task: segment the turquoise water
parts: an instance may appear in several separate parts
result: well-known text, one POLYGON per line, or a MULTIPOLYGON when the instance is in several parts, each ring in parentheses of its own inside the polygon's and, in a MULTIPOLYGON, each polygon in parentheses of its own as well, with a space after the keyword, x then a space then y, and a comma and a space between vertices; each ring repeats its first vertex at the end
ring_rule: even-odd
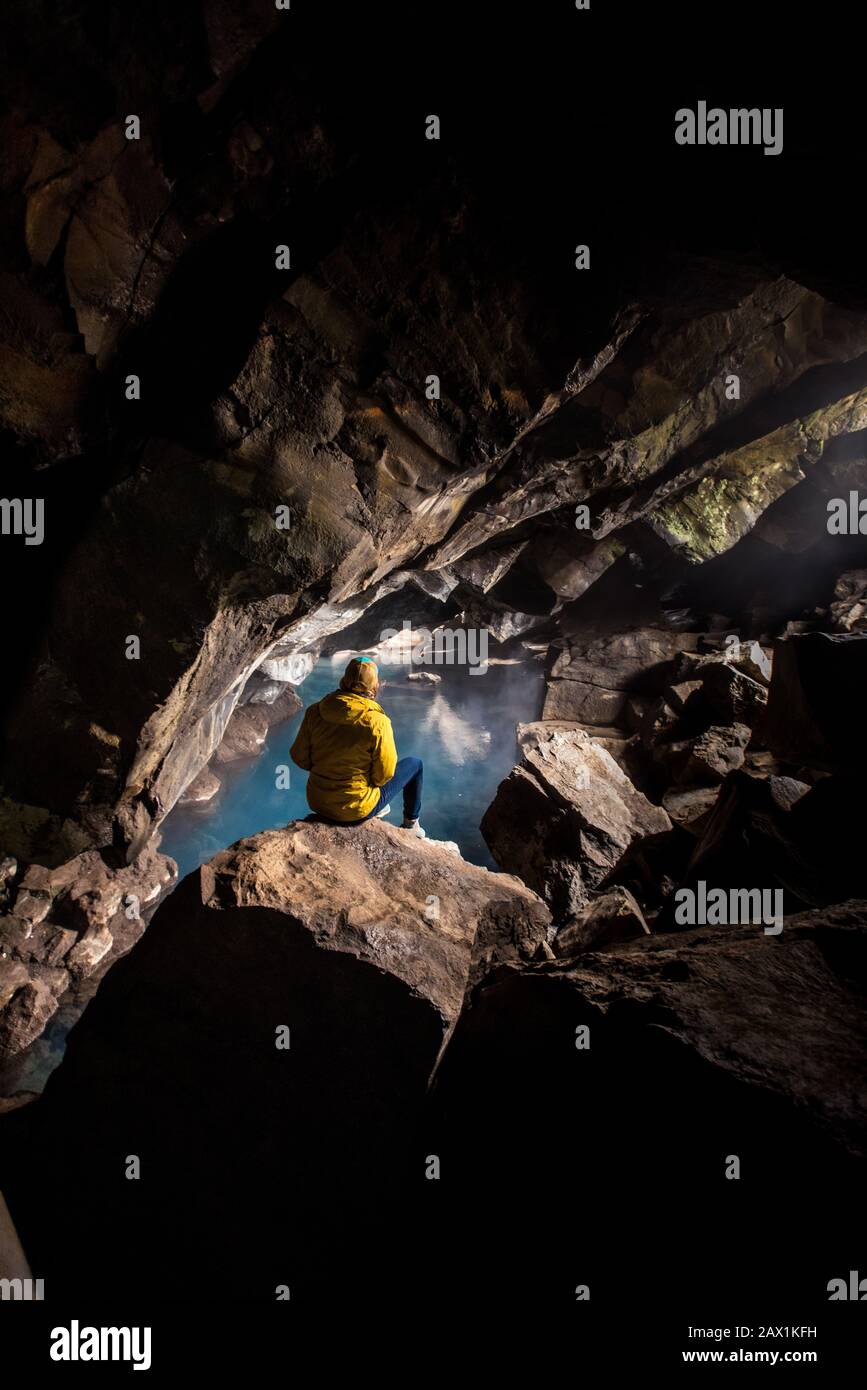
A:
MULTIPOLYGON (((519 759, 514 725, 539 718, 543 697, 542 671, 535 661, 511 665, 490 665, 484 674, 471 675, 465 667, 438 666, 442 681, 433 687, 405 681, 405 668, 398 667, 381 690, 379 701, 392 720, 399 756, 416 755, 424 761, 424 799, 420 821, 431 838, 455 841, 468 861, 491 868, 497 867, 479 831, 479 823, 499 784, 519 759)), ((204 808, 177 808, 164 820, 161 850, 177 861, 181 878, 235 841, 309 814, 305 793, 307 775, 290 763, 289 752, 304 711, 271 730, 259 758, 217 770, 224 783, 216 798, 204 808), (290 767, 289 788, 277 788, 279 766, 290 767)), ((307 707, 335 688, 346 658, 337 667, 322 659, 297 691, 307 707)), ((403 814, 400 796, 389 821, 398 825, 403 814)))

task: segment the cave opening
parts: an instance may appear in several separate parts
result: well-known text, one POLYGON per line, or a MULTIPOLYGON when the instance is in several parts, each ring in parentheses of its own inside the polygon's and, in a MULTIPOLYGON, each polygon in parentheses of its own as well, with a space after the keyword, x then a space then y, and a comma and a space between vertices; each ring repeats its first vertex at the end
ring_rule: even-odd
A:
MULTIPOLYGON (((378 700, 392 722, 399 756, 420 756, 424 764, 425 791, 422 818, 428 837, 454 844, 466 860, 495 870, 498 866, 480 830, 480 822, 501 781, 508 775, 519 754, 516 725, 538 719, 544 698, 543 667, 526 649, 512 655, 492 656, 483 669, 447 662, 412 662, 408 653, 390 663, 380 661, 381 684, 378 700)), ((160 850, 176 861, 181 879, 237 840, 312 814, 304 796, 308 774, 290 763, 288 753, 306 708, 337 688, 344 666, 354 652, 347 647, 320 658, 293 689, 302 704, 290 717, 270 726, 259 749, 232 746, 230 760, 213 764, 207 781, 200 776, 162 824, 160 850)), ((285 698, 278 683, 261 681, 256 687, 275 701, 285 698)), ((392 823, 400 823, 400 806, 391 810, 392 823)))

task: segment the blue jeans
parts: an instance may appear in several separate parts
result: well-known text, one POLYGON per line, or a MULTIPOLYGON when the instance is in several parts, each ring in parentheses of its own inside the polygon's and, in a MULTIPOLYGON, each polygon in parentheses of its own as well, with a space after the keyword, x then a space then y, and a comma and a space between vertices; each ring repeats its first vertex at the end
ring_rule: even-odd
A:
POLYGON ((397 762, 393 777, 380 787, 380 800, 362 821, 375 816, 396 797, 399 791, 403 790, 403 800, 404 820, 418 819, 421 807, 423 783, 423 761, 416 757, 404 757, 397 762))

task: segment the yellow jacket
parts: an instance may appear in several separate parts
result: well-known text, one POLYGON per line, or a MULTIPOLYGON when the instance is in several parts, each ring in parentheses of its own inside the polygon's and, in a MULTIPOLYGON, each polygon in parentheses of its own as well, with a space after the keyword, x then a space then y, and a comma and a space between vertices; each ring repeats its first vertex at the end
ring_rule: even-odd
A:
POLYGON ((379 800, 379 788, 394 775, 397 757, 391 721, 377 702, 369 697, 336 690, 307 709, 297 736, 290 750, 291 759, 310 774, 307 785, 307 800, 313 810, 334 820, 348 822, 357 821, 370 812, 379 800))

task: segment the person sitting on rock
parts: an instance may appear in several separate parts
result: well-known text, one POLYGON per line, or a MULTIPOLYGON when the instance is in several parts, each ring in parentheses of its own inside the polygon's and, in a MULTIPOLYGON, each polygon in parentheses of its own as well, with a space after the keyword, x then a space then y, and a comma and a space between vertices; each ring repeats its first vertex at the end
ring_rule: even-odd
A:
POLYGON ((361 656, 350 659, 338 689, 307 709, 289 755, 297 766, 309 772, 306 797, 312 810, 324 819, 343 824, 354 824, 390 814, 390 800, 403 790, 403 827, 422 839, 426 834, 419 824, 423 781, 423 763, 418 757, 405 757, 398 760, 391 721, 375 698, 379 687, 378 669, 372 658, 361 656))

